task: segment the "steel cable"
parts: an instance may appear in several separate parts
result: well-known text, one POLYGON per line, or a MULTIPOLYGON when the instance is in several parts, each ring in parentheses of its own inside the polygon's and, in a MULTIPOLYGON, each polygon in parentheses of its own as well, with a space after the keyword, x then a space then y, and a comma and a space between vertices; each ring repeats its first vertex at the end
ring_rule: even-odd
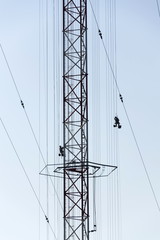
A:
POLYGON ((156 0, 157 7, 159 18, 160 16, 160 9, 159 2, 160 1, 156 0))
MULTIPOLYGON (((107 49, 104 42, 103 37, 101 37, 102 42, 103 46, 109 65, 111 71, 113 76, 113 79, 116 85, 117 91, 119 94, 120 99, 123 107, 129 124, 134 140, 140 157, 148 182, 152 193, 156 204, 159 212, 160 212, 160 206, 152 183, 146 166, 140 149, 137 139, 132 126, 127 110, 124 103, 123 98, 120 91, 117 81, 117 79, 114 72, 110 59, 108 54, 107 49)), ((89 0, 91 7, 95 20, 98 29, 98 33, 100 29, 94 10, 91 1, 89 0)), ((159 3, 158 6, 159 8, 159 3)))
POLYGON ((20 164, 23 171, 29 184, 34 195, 40 208, 43 213, 46 220, 53 234, 55 239, 57 239, 57 238, 51 225, 49 221, 49 219, 47 215, 46 214, 44 209, 36 192, 33 186, 28 174, 27 173, 20 157, 18 154, 18 153, 13 142, 5 125, 1 118, 0 119, 1 123, 6 134, 10 143, 11 144, 14 151, 20 164))
MULTIPOLYGON (((0 47, 4 58, 10 74, 16 90, 18 96, 22 107, 23 109, 28 123, 34 139, 40 154, 43 161, 44 165, 46 165, 46 161, 45 160, 39 144, 36 136, 32 125, 29 117, 25 107, 24 102, 23 102, 19 91, 14 77, 9 64, 6 56, 1 44, 0 43, 0 47)), ((50 176, 50 180, 56 195, 59 203, 60 205, 62 210, 63 210, 63 206, 62 205, 59 197, 54 184, 51 177, 50 176)))
MULTIPOLYGON (((38 95, 39 99, 38 98, 39 109, 39 138, 38 144, 40 147, 41 137, 41 127, 40 129, 41 123, 41 0, 39 0, 39 77, 38 75, 39 79, 39 97, 38 95)), ((41 186, 40 175, 39 173, 38 180, 38 186, 39 190, 37 191, 39 191, 38 196, 41 201, 41 186)), ((41 239, 41 229, 40 225, 41 227, 40 216, 41 218, 40 211, 40 206, 39 209, 39 234, 38 232, 39 236, 39 240, 41 239)), ((38 150, 39 157, 38 162, 39 160, 39 166, 38 170, 39 172, 41 171, 40 160, 41 156, 39 151, 38 150)))
MULTIPOLYGON (((46 80, 45 78, 46 82, 46 161, 48 166, 48 140, 49 142, 48 133, 48 81, 49 83, 48 74, 48 59, 49 61, 48 56, 48 0, 46 0, 46 7, 45 5, 46 9, 45 8, 46 12, 46 31, 45 38, 46 44, 45 48, 46 52, 46 80)), ((47 205, 46 203, 47 212, 47 216, 49 216, 49 185, 48 178, 47 176, 46 182, 46 197, 47 205)), ((48 240, 49 238, 49 229, 47 224, 47 228, 46 231, 47 231, 46 235, 46 239, 48 240)), ((48 175, 49 171, 48 172, 48 167, 46 170, 47 175, 48 175)))

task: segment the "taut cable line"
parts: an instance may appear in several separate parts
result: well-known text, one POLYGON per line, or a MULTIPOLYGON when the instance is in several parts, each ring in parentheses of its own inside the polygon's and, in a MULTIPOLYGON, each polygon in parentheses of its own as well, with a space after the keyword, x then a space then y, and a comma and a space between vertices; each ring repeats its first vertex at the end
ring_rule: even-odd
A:
MULTIPOLYGON (((16 90, 18 96, 20 101, 20 103, 24 111, 25 115, 26 118, 28 123, 34 139, 40 154, 43 161, 44 165, 46 165, 46 161, 45 160, 39 144, 36 136, 32 125, 29 117, 27 112, 23 101, 21 97, 21 95, 18 88, 14 77, 12 72, 8 61, 5 53, 3 48, 1 44, 0 43, 0 48, 6 63, 8 69, 10 74, 16 90)), ((53 188, 55 192, 55 196, 56 195, 61 208, 63 211, 63 207, 62 204, 58 195, 58 193, 53 182, 52 178, 50 176, 50 180, 53 188)))
POLYGON ((158 0, 156 0, 157 7, 159 18, 160 16, 160 8, 158 0))
POLYGON ((1 118, 0 117, 0 121, 7 136, 10 143, 11 144, 14 151, 20 164, 23 171, 29 184, 34 195, 40 208, 43 213, 46 220, 49 226, 49 227, 53 234, 55 239, 58 240, 52 227, 49 221, 49 219, 47 215, 46 214, 44 209, 36 192, 31 181, 27 172, 17 151, 15 146, 13 142, 5 125, 1 118))
MULTIPOLYGON (((117 78, 116 77, 110 60, 109 55, 107 51, 107 49, 104 42, 102 33, 99 26, 98 21, 95 14, 93 6, 90 0, 89 1, 94 18, 97 26, 98 32, 99 35, 101 40, 102 40, 102 44, 107 58, 107 60, 109 64, 110 69, 112 73, 114 82, 115 82, 118 94, 124 110, 126 116, 131 130, 132 135, 136 145, 141 161, 147 178, 150 188, 154 198, 156 204, 159 212, 160 212, 160 205, 157 198, 152 182, 148 171, 142 154, 141 150, 136 137, 131 121, 129 117, 128 112, 124 103, 123 97, 122 97, 119 86, 117 82, 117 78)), ((160 10, 158 0, 157 0, 157 4, 159 15, 160 17, 160 10)))

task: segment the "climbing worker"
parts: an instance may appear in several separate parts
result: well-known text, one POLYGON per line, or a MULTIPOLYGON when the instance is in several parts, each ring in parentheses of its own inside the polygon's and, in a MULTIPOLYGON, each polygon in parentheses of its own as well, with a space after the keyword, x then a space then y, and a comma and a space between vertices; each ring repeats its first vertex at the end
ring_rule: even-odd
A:
POLYGON ((117 127, 120 129, 122 127, 120 123, 119 119, 116 115, 114 119, 115 120, 115 124, 112 126, 117 127))
POLYGON ((59 156, 64 156, 64 147, 60 146, 59 147, 59 156))

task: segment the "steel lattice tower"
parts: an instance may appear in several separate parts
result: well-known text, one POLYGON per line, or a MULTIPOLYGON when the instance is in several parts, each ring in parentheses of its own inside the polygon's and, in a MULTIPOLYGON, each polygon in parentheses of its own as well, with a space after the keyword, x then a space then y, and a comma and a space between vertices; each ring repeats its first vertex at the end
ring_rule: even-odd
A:
POLYGON ((89 178, 106 177, 110 175, 117 167, 115 166, 90 162, 88 159, 88 84, 87 61, 87 0, 63 0, 63 146, 59 146, 60 153, 58 154, 63 158, 63 163, 47 164, 40 173, 42 175, 52 176, 60 178, 63 178, 64 211, 64 240, 89 240, 89 234, 95 232, 97 227, 94 225, 92 230, 89 230, 89 178))
POLYGON ((64 240, 73 239, 89 240, 89 201, 88 190, 89 186, 88 169, 88 94, 87 87, 88 83, 87 64, 87 0, 63 0, 63 76, 63 119, 64 141, 63 149, 64 148, 64 200, 64 240))

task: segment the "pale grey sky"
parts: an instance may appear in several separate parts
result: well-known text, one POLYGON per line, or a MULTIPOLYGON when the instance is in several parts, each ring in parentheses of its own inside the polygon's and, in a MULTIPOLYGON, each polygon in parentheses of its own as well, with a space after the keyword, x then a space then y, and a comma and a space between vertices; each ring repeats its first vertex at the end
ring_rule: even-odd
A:
MULTIPOLYGON (((155 0, 123 0, 117 2, 117 69, 118 83, 140 147, 159 202, 160 202, 159 177, 160 161, 160 127, 159 123, 160 113, 159 107, 160 97, 160 21, 155 0)), ((0 40, 8 60, 37 137, 39 133, 38 120, 39 105, 38 101, 39 85, 39 1, 0 0, 0 40)), ((120 178, 121 212, 120 216, 122 233, 122 240, 160 240, 160 214, 155 203, 137 150, 125 115, 120 103, 118 103, 118 113, 123 127, 118 134, 118 143, 120 178)), ((1 198, 0 203, 0 239, 7 240, 34 240, 39 240, 39 210, 38 205, 10 144, 1 125, 0 127, 0 156, 1 160, 0 183, 1 198)), ((38 194, 39 153, 29 127, 2 54, 0 51, 0 116, 4 122, 35 188, 38 194)), ((62 33, 61 26, 61 6, 60 1, 49 1, 49 32, 50 62, 55 64, 52 71, 52 66, 49 66, 50 89, 49 94, 49 105, 50 113, 49 154, 50 162, 55 162, 53 158, 57 157, 58 145, 62 142, 61 129, 61 115, 54 117, 53 103, 56 98, 55 112, 61 102, 57 96, 53 96, 53 84, 52 80, 54 76, 56 90, 62 87, 60 83, 62 74, 59 64, 61 60, 61 52, 60 48, 55 49, 56 44, 60 47, 59 39, 62 33), (52 14, 54 21, 54 33, 52 29, 52 14), (55 56, 53 61, 51 52, 55 52, 55 56), (55 4, 52 12, 52 3, 55 4), (52 41, 55 45, 51 47, 52 41), (54 127, 56 137, 54 138, 54 127)), ((41 134, 40 143, 42 151, 46 157, 45 124, 45 83, 45 64, 44 41, 45 26, 41 27, 41 56, 40 60, 41 68, 41 134)), ((99 228, 100 233, 90 239, 101 239, 118 240, 117 236, 107 235, 108 218, 104 219, 108 208, 104 205, 105 215, 100 202, 105 204, 107 199, 106 180, 101 180, 101 198, 97 199, 97 209, 102 212, 98 214, 99 228), (99 218, 102 213, 102 219, 99 218)), ((49 197, 50 201, 50 212, 51 223, 59 240, 62 236, 62 212, 54 193, 50 185, 49 197)), ((109 30, 102 28, 107 26, 101 18, 101 11, 105 2, 109 5, 116 1, 106 0, 99 0, 99 4, 94 0, 93 7, 99 6, 99 13, 98 17, 102 32, 107 35, 109 30)), ((46 210, 46 179, 41 176, 41 202, 46 210)), ((93 102, 91 106, 92 112, 90 119, 90 132, 98 121, 98 116, 95 121, 91 118, 94 113, 93 106, 98 100, 92 96, 97 92, 93 89, 91 94, 93 102)), ((95 132, 102 142, 100 146, 102 162, 106 157, 105 142, 102 140, 108 138, 95 132)), ((40 215, 41 239, 46 239, 46 223, 42 214, 40 215)), ((99 68, 102 72, 100 76, 104 75, 105 70, 105 60, 101 43, 99 44, 101 63, 104 62, 99 68)), ((89 40, 95 35, 92 45, 96 44, 99 39, 93 32, 95 28, 93 19, 92 26, 87 25, 90 30, 89 40)), ((107 119, 102 106, 98 113, 101 113, 101 127, 97 126, 97 131, 104 128, 103 118, 107 119)), ((94 140, 90 140, 90 156, 94 157, 94 140)), ((100 86, 99 96, 103 92, 104 80, 94 86, 100 86)), ((87 60, 92 61, 97 58, 96 52, 87 60)), ((43 9, 41 13, 41 23, 45 25, 43 9)), ((55 179, 55 185, 58 189, 60 185, 55 179)), ((89 72, 90 80, 94 76, 89 72)), ((50 231, 50 240, 54 238, 50 231)), ((40 1, 45 7, 45 0, 40 1)), ((44 166, 41 160, 40 169, 44 166)), ((89 70, 96 64, 93 62, 89 70)), ((61 190, 57 190, 62 198, 61 190)), ((94 138, 94 131, 90 134, 94 138)), ((95 156, 99 156, 99 149, 95 156)), ((111 234, 114 228, 109 230, 111 234)), ((93 49, 89 45, 89 50, 93 49)))

